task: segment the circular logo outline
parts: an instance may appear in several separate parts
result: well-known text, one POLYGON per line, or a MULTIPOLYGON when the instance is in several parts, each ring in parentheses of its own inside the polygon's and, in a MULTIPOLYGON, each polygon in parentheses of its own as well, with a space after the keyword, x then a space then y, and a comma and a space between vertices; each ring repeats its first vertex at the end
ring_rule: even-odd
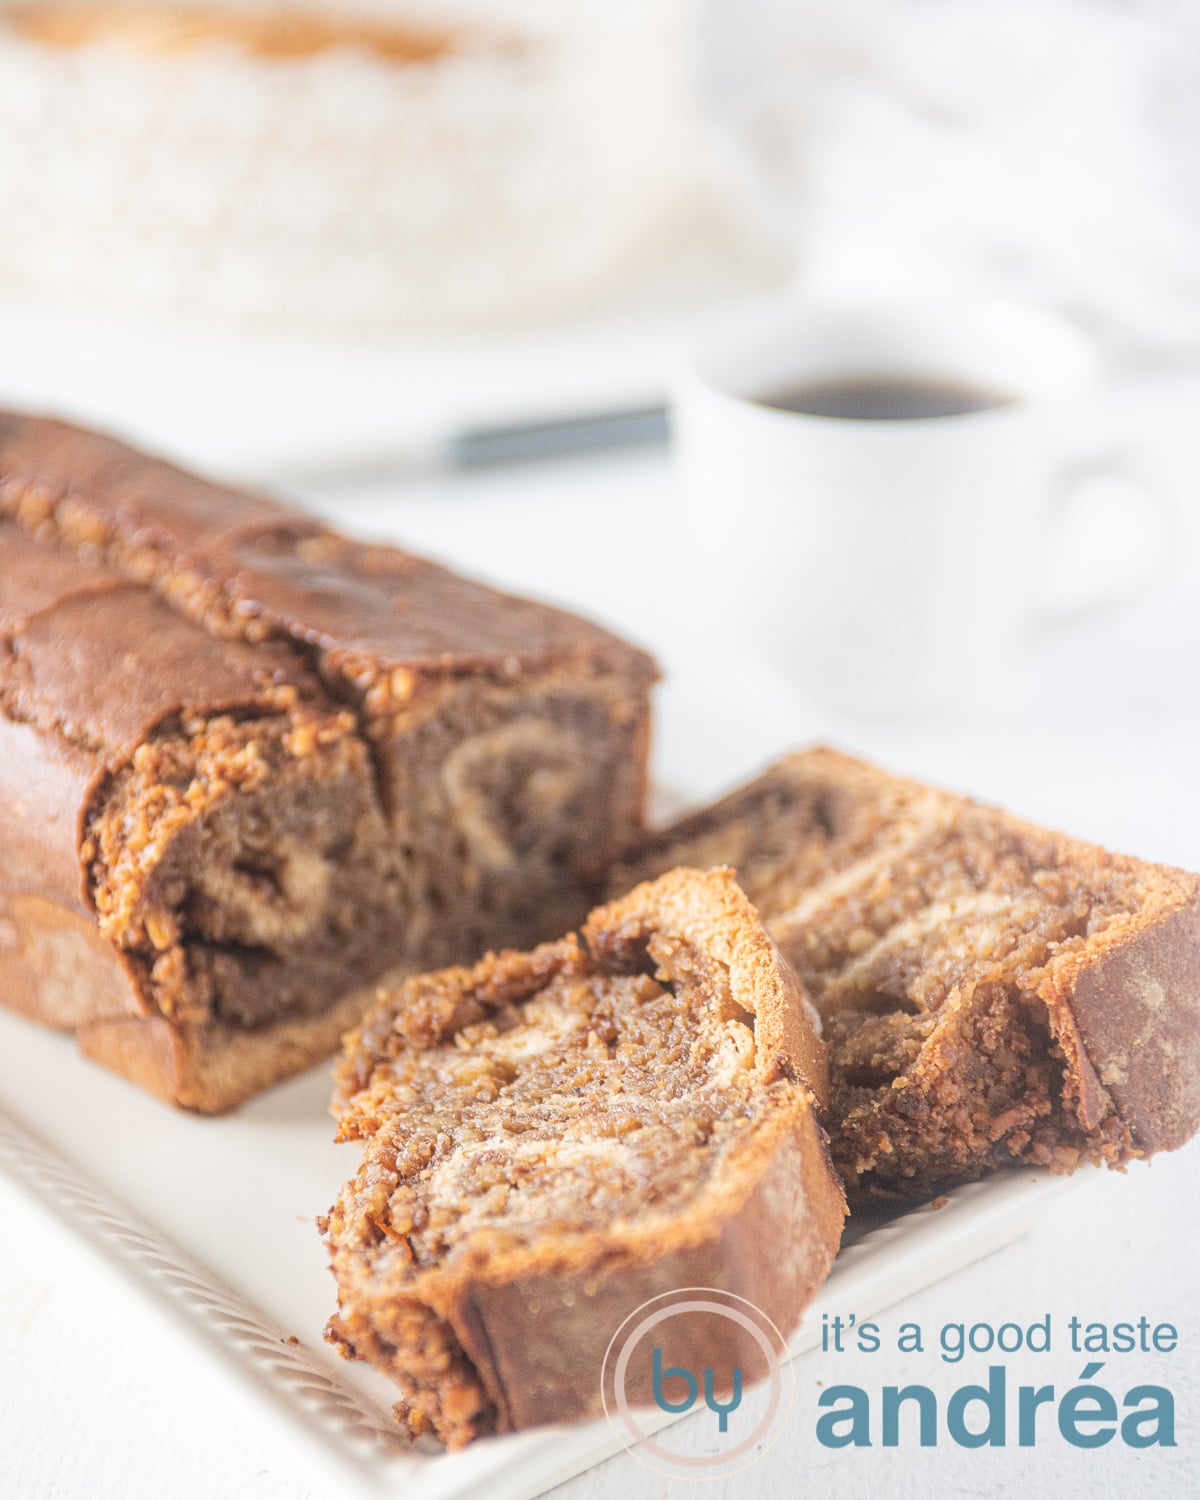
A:
POLYGON ((626 1316, 609 1341, 601 1368, 601 1399, 606 1418, 624 1449, 645 1466, 668 1477, 702 1480, 730 1477, 755 1463, 777 1442, 783 1423, 776 1423, 782 1407, 789 1414, 795 1402, 795 1379, 785 1339, 774 1321, 749 1299, 716 1287, 692 1286, 672 1289, 647 1299, 626 1316), (632 1353, 648 1332, 674 1315, 700 1311, 727 1318, 750 1334, 766 1358, 770 1394, 765 1412, 752 1432, 720 1457, 677 1454, 660 1444, 640 1426, 626 1397, 624 1383, 632 1353), (623 1339, 612 1377, 615 1412, 610 1408, 608 1389, 610 1365, 615 1345, 623 1339), (759 1451, 731 1469, 728 1464, 761 1443, 773 1425, 776 1431, 759 1451), (761 1322, 757 1325, 742 1308, 749 1308, 761 1322), (713 1471, 705 1474, 686 1472, 706 1467, 713 1471), (773 1347, 765 1329, 774 1335, 778 1347, 773 1347), (787 1400, 783 1400, 785 1369, 787 1377, 787 1400), (666 1301, 668 1306, 647 1311, 666 1301), (703 1295, 687 1301, 691 1293, 703 1295))

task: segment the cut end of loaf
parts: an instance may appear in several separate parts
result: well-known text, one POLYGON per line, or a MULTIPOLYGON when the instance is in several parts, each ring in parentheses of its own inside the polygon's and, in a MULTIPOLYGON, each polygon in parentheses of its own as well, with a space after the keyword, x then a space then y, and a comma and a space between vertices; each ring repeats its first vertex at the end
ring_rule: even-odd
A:
POLYGON ((100 932, 117 947, 139 980, 140 993, 150 1010, 178 1024, 250 1028, 323 1010, 354 973, 368 979, 404 956, 406 931, 394 918, 399 898, 397 874, 366 758, 350 716, 316 713, 296 704, 274 716, 190 718, 151 735, 103 786, 88 821, 84 850, 100 932))
POLYGON ((593 671, 559 667, 498 681, 487 675, 444 678, 410 671, 373 684, 366 694, 364 723, 375 747, 399 860, 429 920, 424 967, 471 959, 494 947, 527 947, 556 936, 581 922, 597 895, 594 870, 641 821, 648 726, 646 683, 622 671, 593 671))

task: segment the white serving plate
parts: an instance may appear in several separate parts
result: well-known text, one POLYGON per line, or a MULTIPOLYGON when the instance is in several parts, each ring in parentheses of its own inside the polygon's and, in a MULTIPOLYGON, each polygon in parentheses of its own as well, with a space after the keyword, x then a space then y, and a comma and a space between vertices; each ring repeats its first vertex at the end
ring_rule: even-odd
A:
MULTIPOLYGON (((476 1494, 485 1482, 490 1500, 516 1500, 538 1494, 619 1450, 618 1440, 606 1421, 485 1440, 456 1455, 407 1445, 389 1415, 393 1389, 375 1370, 341 1361, 320 1337, 335 1295, 313 1219, 327 1208, 357 1161, 357 1147, 333 1145, 326 1066, 316 1068, 223 1119, 205 1119, 174 1112, 76 1055, 73 1041, 0 1014, 0 1185, 5 1203, 66 1244, 98 1291, 119 1301, 213 1380, 338 1494, 405 1495, 406 1500, 443 1500, 476 1494)), ((791 1343, 796 1354, 817 1346, 823 1310, 869 1317, 1001 1246, 1032 1226, 1069 1185, 1040 1172, 1012 1172, 957 1191, 940 1211, 925 1206, 871 1226, 850 1226, 835 1268, 791 1343)))

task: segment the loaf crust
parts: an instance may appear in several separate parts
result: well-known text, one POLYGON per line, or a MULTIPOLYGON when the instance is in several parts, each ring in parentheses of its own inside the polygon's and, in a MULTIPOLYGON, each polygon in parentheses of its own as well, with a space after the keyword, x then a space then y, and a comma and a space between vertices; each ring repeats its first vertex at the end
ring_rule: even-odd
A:
POLYGON ((813 996, 832 1046, 834 1104, 830 1124, 834 1157, 852 1195, 919 1197, 1010 1163, 1029 1162, 1065 1171, 1095 1159, 1114 1165, 1182 1145, 1200 1126, 1200 877, 1109 852, 820 748, 791 756, 728 797, 639 842, 612 874, 614 890, 676 863, 729 863, 813 996))
POLYGON ((80 1052, 169 1103, 202 1114, 220 1114, 260 1093, 269 1086, 306 1069, 336 1051, 344 1035, 358 1023, 375 998, 376 983, 341 992, 327 1008, 311 1016, 287 1016, 251 1030, 215 1022, 201 1028, 178 1027, 162 1017, 110 1017, 87 1022, 76 1033, 80 1052))
POLYGON ((0 845, 0 1000, 37 1021, 78 1031, 83 1049, 179 1105, 223 1110, 334 1046, 333 1015, 356 1017, 341 1000, 397 965, 409 972, 554 935, 583 917, 598 892, 590 861, 626 840, 642 821, 653 663, 589 621, 485 587, 395 548, 356 543, 271 499, 218 486, 93 432, 48 420, 0 412, 0 845))
MULTIPOLYGON (((327 1335, 343 1352, 379 1364, 402 1388, 398 1414, 414 1434, 431 1428, 453 1447, 483 1433, 598 1415, 605 1348, 625 1318, 646 1299, 684 1286, 716 1287, 746 1297, 787 1333, 826 1274, 840 1240, 845 1203, 814 1108, 824 1084, 824 1047, 813 1031, 800 988, 729 872, 678 870, 593 913, 576 938, 415 979, 386 995, 346 1045, 335 1100, 342 1138, 364 1142, 363 1163, 324 1222, 340 1303, 327 1335), (709 1120, 699 1134, 676 1134, 681 1114, 709 1120), (497 1068, 482 1106, 470 1094, 488 1068, 497 1068)), ((729 1347, 705 1346, 705 1363, 755 1360, 724 1322, 729 1347)), ((650 1399, 644 1382, 630 1399, 650 1399)))

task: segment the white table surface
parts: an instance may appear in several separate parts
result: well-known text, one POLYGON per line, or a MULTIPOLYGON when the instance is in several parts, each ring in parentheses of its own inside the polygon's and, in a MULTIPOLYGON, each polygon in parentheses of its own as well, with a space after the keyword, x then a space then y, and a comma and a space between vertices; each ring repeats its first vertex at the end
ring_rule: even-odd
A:
MULTIPOLYGON (((850 725, 832 720, 740 656, 705 610, 703 593, 687 569, 666 456, 653 454, 425 482, 400 491, 309 498, 347 526, 404 541, 513 587, 574 604, 609 621, 654 649, 668 673, 660 693, 656 759, 660 773, 702 796, 734 782, 786 748, 827 738, 895 767, 974 792, 1035 817, 1151 858, 1200 867, 1200 818, 1194 789, 1200 715, 1191 705, 1197 625, 1186 603, 1151 607, 1107 637, 1102 630, 1045 671, 1062 673, 1063 691, 1019 715, 1001 710, 992 724, 850 725)), ((704 1487, 706 1496, 1001 1495, 1019 1487, 1030 1496, 1153 1495, 1160 1500, 1199 1494, 1200 1309, 1195 1246, 1200 1240, 1200 1144, 1123 1176, 1097 1172, 1031 1235, 885 1315, 885 1333, 904 1318, 935 1326, 950 1319, 1030 1322, 1043 1316, 1172 1321, 1181 1339, 1175 1355, 1112 1356, 1104 1374, 1118 1398, 1139 1380, 1165 1384, 1175 1391, 1179 1441, 1175 1449, 1071 1448, 1049 1426, 1035 1448, 969 1451, 951 1446, 824 1450, 815 1439, 817 1385, 845 1379, 876 1393, 888 1384, 925 1380, 944 1398, 960 1384, 986 1374, 986 1357, 947 1367, 933 1357, 811 1355, 799 1362, 795 1421, 778 1446, 742 1475, 704 1487)), ((277 1450, 227 1398, 178 1366, 152 1335, 99 1304, 51 1248, 30 1237, 11 1219, 0 1241, 0 1497, 18 1500, 162 1500, 316 1497, 322 1493, 287 1454, 277 1450)), ((624 1454, 557 1490, 564 1500, 623 1500, 697 1493, 695 1486, 658 1477, 624 1454)), ((1080 1377, 1081 1355, 1009 1357, 1009 1381, 1070 1386, 1080 1377)))

